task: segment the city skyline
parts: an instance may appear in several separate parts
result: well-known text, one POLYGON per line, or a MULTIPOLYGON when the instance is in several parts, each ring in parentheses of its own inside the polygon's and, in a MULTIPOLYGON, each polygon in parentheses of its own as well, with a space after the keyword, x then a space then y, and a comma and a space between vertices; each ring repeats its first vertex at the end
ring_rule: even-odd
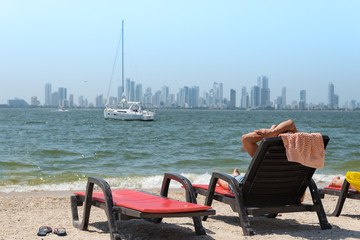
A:
MULTIPOLYGON (((305 110, 344 109, 348 109, 352 110, 360 108, 360 102, 354 100, 347 102, 342 107, 339 103, 339 96, 335 91, 335 86, 331 81, 328 85, 328 95, 327 102, 312 103, 307 101, 307 90, 300 90, 299 100, 293 100, 290 104, 287 98, 286 87, 282 88, 281 95, 276 97, 273 101, 270 100, 271 90, 269 87, 269 78, 264 75, 258 77, 257 82, 249 89, 243 86, 239 95, 234 89, 230 89, 230 99, 224 95, 224 88, 223 83, 214 82, 212 88, 209 92, 204 91, 202 97, 200 94, 200 88, 196 86, 191 87, 185 86, 176 93, 171 93, 169 87, 165 86, 160 90, 153 92, 151 88, 147 87, 144 93, 142 84, 127 78, 124 87, 118 85, 117 92, 117 97, 113 96, 106 96, 106 99, 103 94, 99 94, 93 103, 83 96, 77 96, 77 103, 73 94, 67 94, 67 88, 60 87, 52 91, 52 83, 46 83, 44 92, 45 98, 45 103, 41 104, 36 96, 32 96, 30 106, 61 107, 68 107, 72 108, 77 107, 104 107, 108 104, 114 106, 121 102, 123 97, 129 101, 133 101, 142 102, 144 106, 159 108, 204 108, 233 109, 237 108, 244 109, 268 109, 283 110, 287 109, 298 110, 305 110)), ((27 105, 27 102, 21 99, 8 101, 10 107, 27 105)))
MULTIPOLYGON (((199 86, 201 93, 210 90, 212 82, 223 82, 225 97, 230 98, 230 89, 236 90, 238 97, 243 85, 249 90, 258 76, 265 75, 270 79, 271 102, 282 94, 282 88, 286 86, 288 102, 299 99, 299 91, 306 90, 307 102, 327 102, 328 92, 327 86, 331 81, 336 87, 335 91, 339 97, 340 105, 353 100, 359 101, 360 84, 357 64, 360 60, 360 16, 356 13, 360 6, 360 2, 354 1, 341 2, 330 0, 325 3, 307 0, 299 2, 277 1, 229 1, 225 2, 209 1, 190 1, 172 2, 156 0, 152 1, 122 2, 112 0, 105 2, 72 1, 66 0, 59 2, 40 0, 29 1, 21 0, 5 0, 0 2, 2 30, 0 64, 0 104, 6 104, 9 99, 20 98, 30 102, 31 96, 38 96, 39 102, 44 103, 43 86, 50 81, 55 87, 65 87, 75 96, 86 96, 92 102, 100 93, 106 95, 121 28, 121 21, 125 20, 125 76, 156 91, 167 85, 173 93, 185 86, 199 86)), ((116 96, 117 87, 121 72, 116 70, 110 95, 116 96)))

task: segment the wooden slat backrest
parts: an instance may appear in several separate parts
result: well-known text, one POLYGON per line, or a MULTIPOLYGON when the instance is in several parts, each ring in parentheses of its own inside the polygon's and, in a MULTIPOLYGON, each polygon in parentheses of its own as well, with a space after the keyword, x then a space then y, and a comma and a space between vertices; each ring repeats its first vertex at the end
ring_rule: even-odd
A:
MULTIPOLYGON (((263 139, 249 166, 248 170, 244 178, 241 191, 243 192, 245 206, 278 206, 292 204, 299 204, 302 197, 315 171, 314 168, 307 167, 295 162, 289 162, 287 159, 285 149, 281 137, 263 139)), ((324 144, 325 148, 329 140, 328 136, 323 136, 324 144)))

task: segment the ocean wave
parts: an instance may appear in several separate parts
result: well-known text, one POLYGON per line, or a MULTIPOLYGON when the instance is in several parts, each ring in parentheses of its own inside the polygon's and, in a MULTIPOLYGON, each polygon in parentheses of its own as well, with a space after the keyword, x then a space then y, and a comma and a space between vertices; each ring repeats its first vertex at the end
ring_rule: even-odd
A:
MULTIPOLYGON (((14 185, 0 186, 0 193, 27 192, 52 191, 72 191, 85 190, 86 184, 86 179, 78 180, 79 181, 46 184, 32 185, 14 185)), ((119 189, 123 188, 130 189, 160 189, 162 184, 163 175, 154 175, 150 176, 137 176, 123 177, 104 178, 110 185, 114 189, 119 189)), ((200 174, 184 173, 179 173, 189 179, 193 184, 209 183, 211 177, 211 173, 200 174)), ((313 177, 314 180, 318 185, 320 187, 327 185, 328 181, 329 183, 334 176, 335 175, 315 174, 313 177)), ((178 189, 182 187, 180 184, 172 180, 170 187, 178 189)), ((343 178, 343 175, 337 175, 343 178)))

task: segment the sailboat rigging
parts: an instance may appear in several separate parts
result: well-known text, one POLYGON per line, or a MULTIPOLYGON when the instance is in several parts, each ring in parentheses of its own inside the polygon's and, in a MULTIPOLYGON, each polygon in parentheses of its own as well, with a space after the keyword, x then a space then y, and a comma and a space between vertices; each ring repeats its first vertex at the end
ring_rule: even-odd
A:
MULTIPOLYGON (((122 98, 120 102, 118 102, 117 107, 112 108, 106 104, 104 111, 104 119, 127 120, 134 120, 151 121, 155 119, 155 112, 149 111, 142 108, 141 102, 137 102, 127 101, 124 92, 124 19, 122 22, 121 45, 122 43, 122 87, 121 85, 122 91, 122 98)), ((114 72, 116 59, 117 59, 117 55, 116 55, 111 78, 112 78, 114 72)), ((108 97, 110 90, 110 85, 109 87, 108 97)), ((117 48, 119 48, 120 41, 117 48)))

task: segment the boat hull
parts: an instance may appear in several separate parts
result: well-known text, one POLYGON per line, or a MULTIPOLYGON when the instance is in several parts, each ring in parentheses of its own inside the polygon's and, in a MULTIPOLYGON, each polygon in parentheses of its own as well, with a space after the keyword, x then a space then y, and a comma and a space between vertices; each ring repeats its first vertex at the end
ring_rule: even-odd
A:
POLYGON ((107 121, 107 119, 119 120, 132 121, 136 120, 141 121, 151 121, 155 120, 155 113, 149 111, 131 112, 122 110, 110 109, 105 109, 104 112, 104 117, 107 121))

